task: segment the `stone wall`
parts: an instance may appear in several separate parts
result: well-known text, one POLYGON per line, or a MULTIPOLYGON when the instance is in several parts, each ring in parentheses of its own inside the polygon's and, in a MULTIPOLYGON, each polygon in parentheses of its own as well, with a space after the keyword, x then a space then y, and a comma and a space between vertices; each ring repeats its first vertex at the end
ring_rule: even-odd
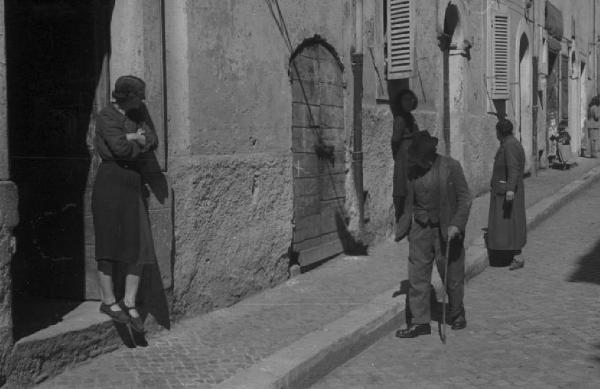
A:
POLYGON ((171 174, 175 196, 175 265, 174 312, 176 316, 207 311, 232 304, 244 297, 287 279, 289 261, 288 252, 292 233, 290 219, 292 211, 291 157, 268 154, 229 157, 218 156, 196 157, 172 165, 171 174))
POLYGON ((18 223, 17 203, 18 199, 16 186, 12 183, 8 181, 0 181, 0 386, 4 383, 6 371, 3 370, 6 366, 6 360, 13 344, 12 327, 12 312, 11 305, 12 301, 10 264, 14 250, 14 242, 12 234, 12 230, 18 223))

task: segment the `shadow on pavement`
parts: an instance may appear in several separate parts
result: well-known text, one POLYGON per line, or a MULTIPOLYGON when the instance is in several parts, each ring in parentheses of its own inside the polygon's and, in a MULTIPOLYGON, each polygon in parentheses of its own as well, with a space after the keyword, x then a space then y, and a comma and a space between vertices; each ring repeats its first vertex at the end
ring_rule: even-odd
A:
POLYGON ((598 354, 591 356, 591 360, 596 363, 599 364, 600 364, 600 343, 598 343, 594 345, 594 348, 598 354))
POLYGON ((592 250, 580 258, 577 263, 576 268, 573 272, 566 280, 570 282, 583 282, 587 283, 600 284, 600 240, 597 241, 592 250))

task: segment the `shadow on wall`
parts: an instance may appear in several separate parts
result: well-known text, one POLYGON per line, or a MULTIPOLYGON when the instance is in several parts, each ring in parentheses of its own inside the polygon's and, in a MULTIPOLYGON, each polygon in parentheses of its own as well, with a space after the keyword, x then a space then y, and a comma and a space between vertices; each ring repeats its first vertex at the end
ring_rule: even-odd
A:
POLYGON ((570 282, 580 282, 596 284, 600 285, 600 261, 598 260, 600 257, 600 240, 594 245, 593 249, 579 259, 576 268, 573 272, 567 279, 570 282))
POLYGON ((345 218, 338 212, 335 213, 335 218, 337 233, 343 248, 345 254, 354 255, 367 255, 368 246, 362 242, 356 239, 350 232, 347 225, 345 218))

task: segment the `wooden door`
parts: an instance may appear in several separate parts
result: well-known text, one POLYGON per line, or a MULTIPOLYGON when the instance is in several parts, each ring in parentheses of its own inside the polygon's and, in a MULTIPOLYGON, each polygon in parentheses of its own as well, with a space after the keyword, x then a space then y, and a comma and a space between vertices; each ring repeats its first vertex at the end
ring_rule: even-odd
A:
POLYGON ((312 44, 304 47, 291 61, 292 92, 293 105, 292 129, 293 174, 294 182, 294 220, 293 249, 298 255, 298 260, 301 266, 309 265, 342 252, 341 233, 345 224, 344 208, 345 188, 344 116, 342 68, 334 56, 325 46, 318 44, 312 44))

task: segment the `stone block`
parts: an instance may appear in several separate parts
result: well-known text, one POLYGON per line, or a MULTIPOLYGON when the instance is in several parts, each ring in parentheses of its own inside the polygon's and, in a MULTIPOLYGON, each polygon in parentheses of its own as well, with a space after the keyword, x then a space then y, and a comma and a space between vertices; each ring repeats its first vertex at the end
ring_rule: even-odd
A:
POLYGON ((7 181, 0 181, 0 223, 3 228, 13 228, 19 223, 18 204, 18 193, 17 186, 13 182, 7 181))
POLYGON ((294 234, 294 242, 301 242, 313 238, 320 236, 320 230, 319 226, 321 222, 321 216, 317 208, 317 213, 313 213, 313 214, 309 216, 299 217, 295 219, 294 234))
POLYGON ((310 177, 308 178, 296 178, 294 181, 294 198, 305 196, 319 195, 320 191, 320 178, 316 177, 310 177))
POLYGON ((211 156, 184 158, 170 162, 169 176, 173 185, 174 201, 175 241, 176 245, 173 280, 174 317, 202 312, 229 305, 252 293, 287 279, 289 263, 288 252, 292 239, 293 197, 292 155, 255 154, 251 155, 211 156))
POLYGON ((304 56, 297 56, 294 60, 290 68, 292 80, 304 80, 309 81, 317 79, 319 73, 319 69, 320 61, 304 56))
POLYGON ((342 173, 335 174, 330 174, 324 175, 320 177, 321 196, 321 200, 328 200, 344 198, 345 196, 345 192, 346 174, 342 173))
POLYGON ((334 146, 334 150, 340 151, 344 149, 345 142, 343 130, 335 128, 310 128, 292 127, 292 151, 294 152, 315 153, 315 146, 319 141, 325 143, 323 144, 334 146))
POLYGON ((319 106, 307 105, 303 103, 292 103, 292 125, 295 127, 304 127, 309 128, 320 125, 320 110, 319 106))
POLYGON ((327 106, 326 107, 322 106, 319 111, 319 123, 322 128, 333 128, 344 129, 345 123, 344 112, 343 108, 339 107, 327 106))
POLYGON ((323 176, 324 175, 333 175, 343 173, 346 171, 346 154, 344 150, 334 152, 331 160, 327 159, 323 159, 319 161, 319 174, 323 176))
POLYGON ((157 260, 163 286, 163 288, 170 288, 172 284, 173 244, 173 233, 172 210, 168 207, 167 209, 151 210, 149 213, 151 223, 152 233, 157 260))
POLYGON ((325 83, 320 83, 320 98, 319 102, 323 105, 333 106, 343 108, 344 106, 344 90, 341 86, 333 84, 325 83))
POLYGON ((319 213, 320 205, 320 197, 318 193, 314 195, 304 196, 298 197, 294 199, 294 217, 296 221, 301 220, 305 218, 319 213))
POLYGON ((333 61, 326 60, 324 61, 320 61, 319 66, 319 82, 335 85, 340 87, 343 86, 343 76, 338 64, 333 61))
POLYGON ((315 177, 320 174, 320 166, 321 164, 316 154, 310 153, 293 153, 293 170, 294 178, 300 178, 315 177))
POLYGON ((97 262, 95 258, 95 245, 85 245, 85 270, 84 274, 85 280, 85 300, 100 300, 101 296, 97 270, 97 262))
POLYGON ((292 103, 300 103, 312 105, 320 105, 320 100, 321 86, 319 83, 311 81, 294 79, 292 82, 292 103))

